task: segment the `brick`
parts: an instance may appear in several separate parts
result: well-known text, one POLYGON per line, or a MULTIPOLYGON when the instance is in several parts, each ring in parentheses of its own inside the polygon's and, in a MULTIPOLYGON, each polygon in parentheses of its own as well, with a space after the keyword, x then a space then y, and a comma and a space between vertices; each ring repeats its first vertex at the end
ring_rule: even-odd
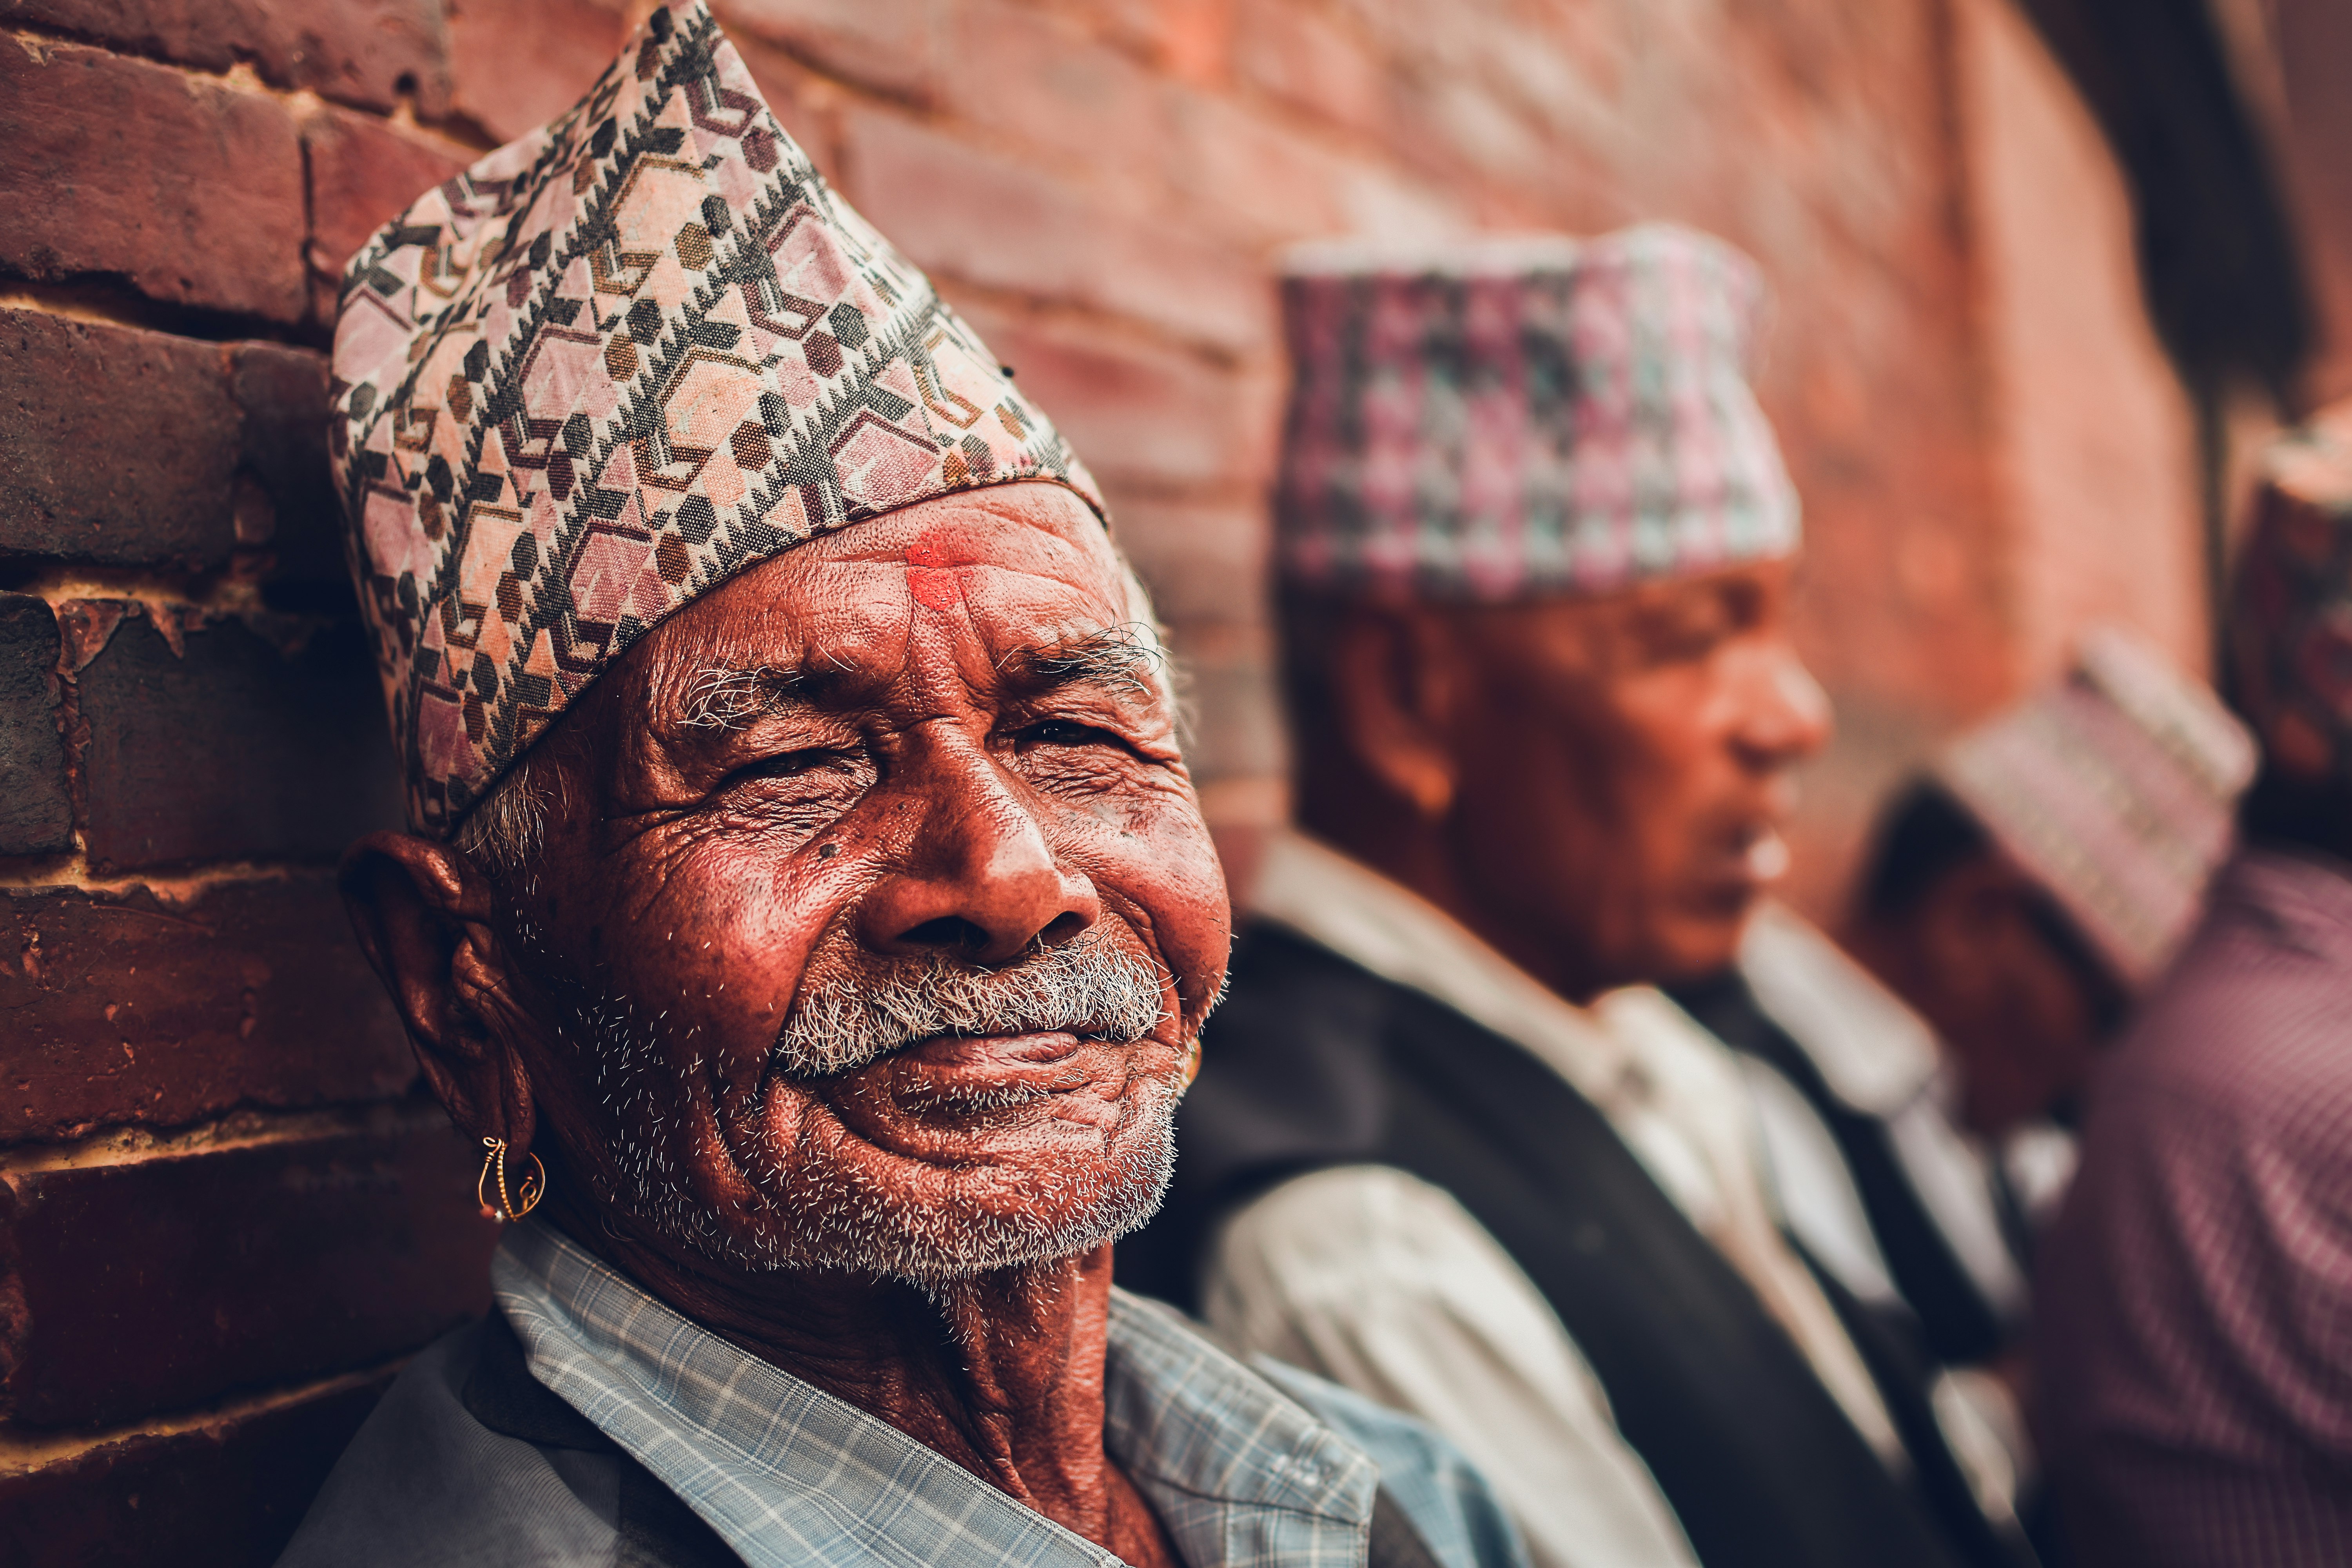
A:
POLYGON ((1105 0, 1098 7, 1103 24, 1113 37, 1148 55, 1158 68, 1179 79, 1202 87, 1221 86, 1227 75, 1236 0, 1105 0))
POLYGON ((218 72, 244 61, 273 85, 314 90, 328 98, 375 109, 391 109, 405 95, 427 118, 440 112, 447 98, 446 34, 438 0, 10 0, 11 23, 55 27, 126 49, 218 72))
POLYGON ((881 94, 918 104, 929 100, 940 65, 943 0, 722 0, 713 7, 728 28, 781 47, 821 70, 881 94))
POLYGON ((1117 511, 1116 538, 1151 594, 1157 613, 1170 624, 1229 623, 1263 624, 1266 616, 1270 531, 1265 505, 1255 500, 1199 502, 1154 498, 1124 500, 1117 511))
POLYGON ((189 900, 164 902, 145 889, 107 895, 64 888, 10 889, 0 907, 0 1032, 8 1041, 0 1141, 78 1138, 100 1122, 180 1126, 249 1105, 297 1108, 395 1096, 412 1084, 416 1071, 402 1026, 352 935, 331 878, 300 873, 277 880, 212 885, 189 900))
POLYGON ((1349 202, 1362 168, 1272 118, 1218 98, 1189 92, 1173 98, 1160 157, 1167 187, 1190 198, 1202 234, 1219 237, 1246 254, 1259 255, 1271 246, 1360 229, 1349 202))
POLYGON ((1271 373, 1245 373, 1216 365, 1179 350, 999 310, 982 301, 955 300, 1001 360, 1014 367, 1020 385, 1045 408, 1090 468, 1112 489, 1115 507, 1126 492, 1150 494, 1212 488, 1247 492, 1262 487, 1270 476, 1279 387, 1271 373))
POLYGON ((0 593, 0 775, 7 784, 0 793, 0 856, 60 853, 73 848, 71 806, 65 751, 57 721, 58 633, 51 610, 42 600, 26 595, 0 593))
POLYGON ((1265 628, 1221 622, 1171 626, 1171 650, 1182 673, 1185 755, 1197 783, 1207 784, 1229 778, 1280 775, 1287 757, 1283 722, 1275 692, 1272 639, 1265 628))
POLYGON ((961 124, 980 129, 990 147, 1023 146, 1030 155, 1078 163, 1108 174, 1104 194, 1130 208, 1143 208, 1157 195, 1150 176, 1166 142, 1166 102, 1175 89, 1127 52, 1091 40, 1080 30, 1076 18, 1045 15, 1015 0, 961 0, 949 21, 947 53, 954 67, 940 77, 938 102, 961 124))
POLYGON ((1197 784, 1280 776, 1286 755, 1281 718, 1274 692, 1274 645, 1268 616, 1268 525, 1263 504, 1255 499, 1196 501, 1150 496, 1117 502, 1116 537, 1150 591, 1181 675, 1184 751, 1197 784))
POLYGON ((101 1163, 102 1152, 22 1164, 4 1174, 15 1206, 4 1221, 15 1291, 24 1306, 4 1391, 17 1423, 42 1427, 98 1426, 211 1402, 236 1390, 270 1386, 377 1362, 418 1347, 488 1305, 487 1258, 497 1235, 474 1198, 477 1159, 436 1107, 404 1102, 339 1119, 304 1117, 290 1127, 264 1121, 213 1148, 185 1138, 163 1152, 101 1163))
POLYGON ((37 310, 0 310, 0 402, 14 416, 0 420, 0 555, 28 555, 105 564, 216 569, 240 549, 273 545, 293 574, 343 576, 324 445, 326 359, 315 351, 269 342, 209 343, 164 333, 76 321, 37 310))
MULTIPOLYGON (((451 142, 398 131, 377 120, 327 107, 304 120, 299 132, 307 172, 310 229, 309 253, 312 273, 323 287, 313 291, 313 309, 321 325, 332 326, 337 289, 349 260, 379 227, 412 204, 415 199, 471 163, 475 155, 451 142)), ((565 104, 574 101, 594 76, 593 71, 575 84, 565 104)))
POLYGON ((452 0, 448 18, 452 89, 449 115, 476 126, 494 143, 512 140, 571 108, 617 52, 627 26, 628 8, 611 0, 452 0))
POLYGON ((236 546, 231 489, 239 455, 239 424, 220 346, 160 333, 81 322, 31 310, 0 310, 0 552, 49 555, 109 564, 218 563, 236 546))
POLYGON ((0 163, 0 268, 43 280, 122 278, 153 300, 285 322, 299 320, 306 301, 301 260, 304 203, 294 119, 278 100, 79 46, 33 49, 13 46, 0 51, 0 137, 10 152, 0 163))
POLYGON ((1391 145, 1395 153, 1419 165, 1457 175, 1466 173, 1490 183, 1549 195, 1570 166, 1551 135, 1477 79, 1446 77, 1411 83, 1391 96, 1391 145))
MULTIPOLYGON (((290 653, 272 639, 291 628, 266 616, 170 627, 182 644, 176 651, 151 615, 128 615, 78 676, 79 716, 89 736, 81 753, 88 852, 97 867, 121 868, 206 859, 332 859, 360 833, 400 823, 395 774, 371 654, 353 622, 320 627, 290 653)), ((110 615, 117 606, 101 603, 89 613, 110 615)))
POLYGON ((248 1402, 211 1418, 117 1437, 13 1473, 0 1472, 0 1564, 69 1568, 106 1568, 123 1563, 173 1563, 186 1568, 262 1568, 280 1553, 331 1468, 390 1382, 389 1373, 338 1379, 287 1395, 248 1402))
POLYGON ((1243 82, 1351 132, 1368 135, 1378 131, 1385 93, 1385 72, 1376 58, 1321 16, 1299 4, 1256 4, 1239 7, 1235 17, 1234 75, 1243 82))
POLYGON ((235 497, 236 542, 242 546, 268 545, 276 557, 272 577, 348 586, 338 505, 333 495, 326 441, 329 369, 325 356, 314 351, 269 342, 236 344, 229 372, 230 395, 240 415, 238 483, 235 497))
POLYGON ((1261 267, 1199 241, 1175 225, 1111 213, 1085 192, 1045 171, 1001 159, 888 112, 859 109, 845 117, 853 198, 862 212, 920 265, 982 287, 1129 317, 1171 334, 1233 355, 1262 351, 1273 341, 1272 289, 1261 267))

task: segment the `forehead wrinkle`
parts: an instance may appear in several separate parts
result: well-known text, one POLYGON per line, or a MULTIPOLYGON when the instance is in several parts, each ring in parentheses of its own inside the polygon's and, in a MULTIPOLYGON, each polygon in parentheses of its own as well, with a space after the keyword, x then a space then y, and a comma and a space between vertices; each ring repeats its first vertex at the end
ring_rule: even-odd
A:
POLYGON ((643 690, 647 718, 654 725, 694 731, 740 727, 712 722, 715 717, 743 721, 793 704, 834 706, 891 680, 903 658, 903 615, 877 612, 870 595, 847 595, 834 603, 807 603, 803 594, 778 594, 758 607, 694 629, 665 647, 643 690))

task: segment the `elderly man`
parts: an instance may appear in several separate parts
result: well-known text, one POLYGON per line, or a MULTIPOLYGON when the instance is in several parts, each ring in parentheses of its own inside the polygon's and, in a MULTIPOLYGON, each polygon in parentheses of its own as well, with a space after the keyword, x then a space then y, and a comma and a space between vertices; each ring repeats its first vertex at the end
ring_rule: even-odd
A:
POLYGON ((2048 1458, 2079 1560, 2137 1568, 2312 1568, 2352 1561, 2352 423, 2343 412, 2273 451, 2268 489, 2241 563, 2231 626, 2231 693, 2260 742, 2263 770, 2239 812, 2246 841, 2218 878, 2205 921, 2100 1073, 2090 1103, 2078 1179, 2042 1256, 2036 1349, 2048 1458))
POLYGON ((2003 1352, 2022 1324, 2027 1244, 2071 1167, 2071 1121, 2097 1050, 2184 940, 2232 837, 2231 809, 2252 771, 2251 742, 2210 691, 2125 634, 2102 628, 2085 636, 2067 674, 1952 743, 1885 816, 1839 947, 1789 910, 1769 905, 1748 930, 1734 970, 1672 991, 1708 1027, 1749 1056, 1767 1142, 1787 1180, 1791 1226, 1815 1257, 1864 1298, 1899 1293, 1941 1361, 1977 1363, 2003 1352))
POLYGON ((2153 978, 2184 938, 2231 836, 2230 809, 2252 769, 2251 743, 2210 691, 2121 632, 2088 634, 2068 674, 1946 748, 1927 780, 1902 794, 1879 833, 1842 949, 1791 911, 1769 905, 1751 921, 1732 970, 1669 989, 1692 1014, 1740 1052, 1789 1226, 1811 1258, 1917 1356, 1941 1399, 1963 1402, 1999 1443, 2039 1542, 2056 1539, 2021 1405, 2031 1243, 2071 1172, 2074 1139, 2062 1124, 2130 994, 2153 978))
POLYGON ((1517 1561, 1510 1526, 1443 1441, 1312 1378, 1245 1369, 1164 1310, 1112 1290, 1110 1241, 1152 1211, 1170 1170, 1172 1111, 1224 964, 1225 893, 1176 747, 1147 607, 1107 538, 1093 481, 923 279, 824 186, 699 4, 662 9, 579 108, 421 199, 354 260, 337 335, 337 450, 362 602, 373 624, 417 833, 371 837, 347 858, 345 883, 359 931, 456 1122, 488 1151, 478 1191, 514 1227, 493 1266, 497 1313, 417 1357, 360 1433, 287 1554, 290 1564, 603 1563, 1471 1564, 1517 1561))
POLYGON ((1759 279, 1729 247, 1676 228, 1642 227, 1587 243, 1526 239, 1413 256, 1342 249, 1301 256, 1285 290, 1296 380, 1278 504, 1284 646, 1302 835, 1270 847, 1196 1094, 1184 1109, 1171 1211, 1122 1251, 1127 1277, 1199 1301, 1222 1331, 1433 1420, 1492 1475, 1543 1564, 1914 1564, 2007 1559, 1934 1432, 1922 1397, 1892 1408, 1834 1303, 1780 1232, 1733 1057, 1643 982, 1706 974, 1729 961, 1755 898, 1780 869, 1792 766, 1823 742, 1829 715, 1784 631, 1798 511, 1771 434, 1744 379, 1759 279), (1935 1482, 1948 1514, 1924 1507, 1913 1480, 1935 1482))

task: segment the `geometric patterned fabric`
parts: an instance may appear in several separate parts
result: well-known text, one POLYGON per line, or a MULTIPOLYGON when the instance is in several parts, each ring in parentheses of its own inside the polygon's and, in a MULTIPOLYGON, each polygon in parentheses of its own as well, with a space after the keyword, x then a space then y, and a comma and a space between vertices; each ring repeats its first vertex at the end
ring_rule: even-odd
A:
POLYGON ((833 193, 768 110, 746 68, 699 0, 657 9, 577 107, 423 195, 357 253, 344 277, 333 354, 331 446, 350 558, 387 698, 414 827, 443 838, 596 674, 651 626, 739 571, 825 532, 955 489, 1034 479, 1061 482, 1106 514, 1093 479, 922 274, 833 193))
POLYGON ((2254 742, 2205 684, 2181 675, 2152 650, 2115 629, 2100 628, 2084 636, 2069 675, 1957 741, 1938 758, 1932 772, 2017 864, 2054 899, 2121 982, 2142 988, 2168 967, 2201 913, 2209 884, 2234 845, 2234 806, 2255 768, 2254 742))
POLYGON ((1644 225, 1583 242, 1554 237, 1448 242, 1436 248, 1347 241, 1297 247, 1286 258, 1282 300, 1294 378, 1276 495, 1277 565, 1286 582, 1338 595, 1492 602, 1590 593, 1792 553, 1800 541, 1799 506, 1772 432, 1747 382, 1764 287, 1755 264, 1725 242, 1669 225, 1644 225))
POLYGON ((2230 629, 2236 703, 2261 735, 2269 764, 2284 775, 2306 782, 2352 782, 2352 402, 2329 408, 2270 447, 2257 516, 2239 555, 2230 629))

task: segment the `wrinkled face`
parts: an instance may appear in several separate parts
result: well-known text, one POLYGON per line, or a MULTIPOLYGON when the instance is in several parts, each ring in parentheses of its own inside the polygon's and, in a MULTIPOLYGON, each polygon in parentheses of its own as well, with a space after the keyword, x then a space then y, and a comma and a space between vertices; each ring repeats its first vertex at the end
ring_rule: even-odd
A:
POLYGON ((1571 992, 1704 975, 1729 962, 1751 903, 1787 864, 1780 829, 1794 805, 1793 766, 1827 739, 1827 701, 1794 653, 1783 624, 1789 565, 1771 562, 1607 596, 1466 611, 1461 623, 1472 694, 1456 743, 1462 782, 1453 820, 1465 882, 1507 950, 1538 973, 1572 975, 1571 992))
POLYGON ((738 1266, 836 1268, 926 1281, 1079 1251, 1141 1222, 1163 1189, 1186 1052, 1221 985, 1229 934, 1224 888, 1181 758, 1155 653, 1099 522, 1063 489, 1019 484, 925 503, 811 543, 746 573, 655 628, 601 679, 542 751, 558 768, 545 849, 514 882, 515 924, 545 1037, 533 1089, 568 1167, 671 1243, 738 1266))

